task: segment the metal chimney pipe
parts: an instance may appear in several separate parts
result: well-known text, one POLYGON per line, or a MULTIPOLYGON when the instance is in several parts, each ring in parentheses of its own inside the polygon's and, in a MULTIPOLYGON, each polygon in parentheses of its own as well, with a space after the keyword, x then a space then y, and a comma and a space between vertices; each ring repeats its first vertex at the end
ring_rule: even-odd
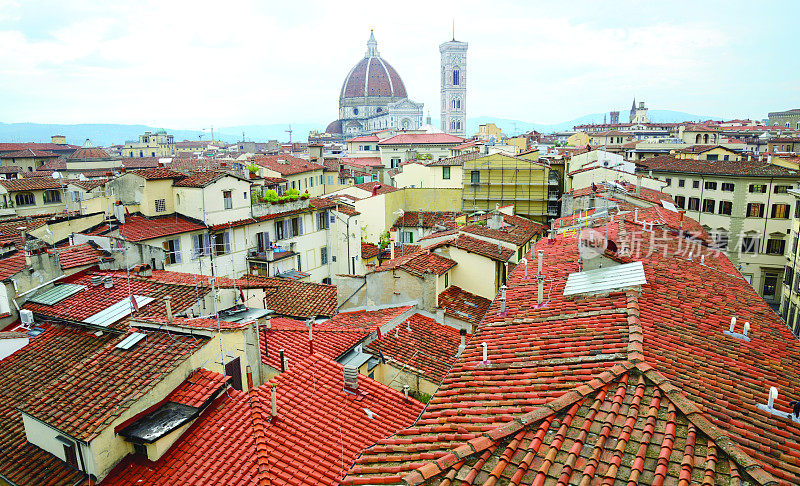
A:
POLYGON ((743 335, 748 338, 748 334, 750 329, 750 324, 749 322, 745 322, 743 329, 743 335))
POLYGON ((171 306, 171 296, 167 294, 164 298, 168 324, 172 325, 173 323, 173 316, 171 306))
POLYGON ((279 351, 279 355, 280 361, 281 372, 284 372, 286 368, 285 366, 284 349, 280 349, 279 351))
POLYGON ((466 330, 464 329, 460 329, 460 346, 465 346, 466 334, 466 330))
POLYGON ((543 250, 539 250, 537 251, 538 259, 538 275, 542 275, 543 267, 543 250))
POLYGON ((731 319, 729 332, 730 331, 732 334, 734 331, 736 322, 736 318, 734 315, 731 319))
POLYGON ((484 361, 484 362, 488 360, 488 347, 486 342, 482 342, 481 344, 482 348, 482 361, 484 361))
POLYGON ((522 258, 520 261, 521 264, 524 264, 524 278, 527 279, 528 277, 528 261, 526 258, 522 258))
POLYGON ((403 393, 406 400, 408 400, 409 396, 409 385, 403 385, 403 393))
POLYGON ((770 387, 768 399, 768 405, 767 403, 768 408, 773 409, 774 407, 774 402, 777 398, 778 394, 778 391, 776 387, 770 387))
POLYGON ((507 289, 506 285, 502 285, 501 288, 501 295, 500 299, 501 303, 501 307, 500 312, 505 314, 506 310, 506 295, 507 289))
POLYGON ((544 282, 540 275, 540 278, 538 279, 537 292, 537 303, 540 304, 543 302, 543 288, 544 282))
POLYGON ((246 368, 247 382, 248 386, 248 390, 252 389, 253 387, 253 376, 252 369, 250 365, 247 365, 246 368))
POLYGON ((271 415, 273 420, 277 418, 277 385, 272 383, 271 388, 271 415))

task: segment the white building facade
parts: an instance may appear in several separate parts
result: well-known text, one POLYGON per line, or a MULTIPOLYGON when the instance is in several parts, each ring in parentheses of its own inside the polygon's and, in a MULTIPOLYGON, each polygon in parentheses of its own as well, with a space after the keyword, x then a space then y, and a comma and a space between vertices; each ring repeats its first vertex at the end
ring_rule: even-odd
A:
POLYGON ((441 129, 446 133, 463 137, 466 137, 466 104, 467 84, 466 59, 468 43, 454 40, 440 44, 439 48, 441 57, 441 129))

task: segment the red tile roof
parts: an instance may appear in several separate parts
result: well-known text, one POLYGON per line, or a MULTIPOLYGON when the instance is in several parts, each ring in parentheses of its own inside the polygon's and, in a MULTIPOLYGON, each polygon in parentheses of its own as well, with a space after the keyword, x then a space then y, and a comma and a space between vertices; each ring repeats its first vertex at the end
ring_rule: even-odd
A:
POLYGON ((60 181, 48 176, 43 177, 34 177, 19 179, 0 179, 0 184, 9 192, 31 191, 36 190, 57 189, 62 187, 60 181))
POLYGON ((51 152, 37 149, 26 148, 21 150, 2 154, 1 158, 56 158, 60 155, 51 152))
POLYGON ((104 149, 97 147, 81 147, 74 151, 74 152, 67 156, 68 159, 84 160, 87 159, 111 159, 111 156, 104 149))
POLYGON ((140 215, 130 215, 125 217, 125 223, 119 226, 119 231, 121 236, 131 241, 143 241, 156 238, 195 231, 205 230, 206 226, 202 224, 188 219, 176 213, 172 215, 153 218, 146 218, 140 215))
POLYGON ((329 325, 323 326, 315 325, 312 334, 313 339, 309 342, 309 335, 306 321, 281 318, 271 319, 270 329, 262 331, 260 338, 262 357, 263 362, 275 369, 281 369, 279 350, 284 349, 284 357, 288 358, 290 367, 315 353, 336 360, 344 355, 369 335, 368 330, 349 328, 335 328, 329 325))
POLYGON ((379 145, 406 144, 417 145, 458 145, 463 143, 464 139, 460 137, 444 133, 424 134, 401 133, 378 142, 379 145))
POLYGON ((336 314, 337 304, 336 286, 325 284, 305 282, 284 278, 253 275, 243 275, 242 279, 252 284, 266 287, 266 308, 274 311, 275 315, 298 318, 321 317, 328 317, 336 314))
POLYGON ((463 234, 458 235, 458 236, 433 245, 434 247, 451 246, 470 252, 478 254, 497 261, 506 262, 514 255, 514 251, 504 246, 484 240, 477 239, 463 234))
POLYGON ((172 392, 168 396, 166 400, 171 402, 178 403, 193 407, 200 408, 222 388, 231 378, 225 375, 208 370, 204 368, 199 368, 192 373, 185 381, 172 392))
POLYGON ((252 162, 266 168, 277 172, 284 176, 297 174, 305 172, 324 169, 323 165, 314 163, 300 158, 285 154, 279 155, 253 157, 252 162))
POLYGON ((378 142, 380 139, 376 136, 378 135, 370 134, 372 135, 368 135, 358 136, 347 140, 348 143, 355 142, 378 142))
POLYGON ((441 381, 455 361, 461 339, 459 331, 420 314, 414 314, 391 330, 366 346, 365 350, 374 354, 382 354, 389 363, 396 363, 395 366, 411 372, 418 373, 432 382, 437 383, 441 381))
MULTIPOLYGON (((514 216, 502 214, 504 226, 499 229, 492 229, 477 223, 469 224, 460 228, 459 231, 476 235, 500 240, 512 243, 518 246, 525 244, 537 235, 542 233, 546 230, 546 226, 519 216, 514 216)), ((484 221, 491 215, 487 214, 475 218, 471 218, 470 221, 484 221)))
POLYGON ((79 180, 69 180, 68 185, 74 185, 83 189, 87 191, 90 191, 100 186, 103 186, 109 179, 101 178, 103 179, 93 179, 81 181, 79 180))
POLYGON ((524 479, 526 484, 622 482, 636 484, 712 484, 798 484, 800 480, 800 425, 757 408, 766 401, 770 385, 780 388, 776 408, 788 412, 790 400, 800 399, 800 344, 783 322, 742 277, 726 256, 668 232, 653 237, 636 225, 615 219, 609 226, 609 237, 630 251, 628 258, 642 262, 647 282, 640 289, 622 289, 598 295, 566 297, 562 294, 569 274, 578 270, 578 241, 572 235, 540 240, 535 248, 544 252, 545 301, 537 304, 537 279, 525 280, 519 267, 509 275, 506 311, 501 313, 498 300, 491 306, 477 332, 415 425, 367 450, 357 461, 343 484, 438 484, 446 477, 468 477, 476 483, 524 479), (725 334, 732 316, 738 317, 737 332, 745 321, 752 323, 748 342, 725 334), (482 342, 488 346, 488 362, 482 362, 482 342))
POLYGON ((374 244, 368 243, 361 241, 361 255, 362 259, 369 259, 378 256, 379 252, 379 247, 374 244))
MULTIPOLYGON (((463 166, 464 162, 473 160, 484 157, 488 157, 488 154, 482 154, 476 151, 473 151, 452 157, 429 162, 426 166, 463 166)), ((459 147, 452 147, 453 149, 457 149, 459 147)))
POLYGON ((363 376, 359 376, 359 395, 343 390, 343 367, 328 358, 313 354, 307 359, 298 362, 266 384, 247 395, 234 390, 220 396, 160 460, 150 462, 138 456, 132 456, 116 468, 102 484, 110 486, 151 486, 167 484, 181 484, 190 481, 241 486, 256 484, 278 484, 338 486, 348 467, 364 448, 412 423, 422 409, 422 404, 412 399, 406 400, 401 393, 363 376), (270 384, 276 384, 278 419, 270 422, 270 384))
POLYGON ((147 180, 174 179, 181 179, 185 177, 185 175, 170 169, 159 167, 154 168, 146 168, 130 171, 130 173, 135 174, 147 180))
POLYGON ((12 276, 27 267, 24 252, 19 251, 13 255, 0 260, 0 282, 12 276))
POLYGON ((161 167, 158 157, 127 157, 121 159, 122 165, 127 169, 154 168, 161 167))
POLYGON ((220 171, 203 171, 199 172, 194 172, 188 176, 174 184, 175 187, 191 187, 200 188, 205 187, 225 177, 230 175, 229 173, 220 171))
POLYGON ((412 227, 433 228, 436 226, 442 226, 446 229, 450 229, 456 226, 455 219, 463 215, 464 213, 452 211, 407 211, 394 222, 392 228, 405 227, 412 227))
POLYGON ((438 295, 438 307, 444 309, 446 313, 453 315, 457 318, 477 325, 483 318, 491 304, 491 300, 479 296, 466 291, 455 285, 452 285, 438 295))
MULTIPOLYGON (((113 276, 113 287, 108 289, 101 285, 93 288, 90 279, 93 274, 106 275, 105 273, 82 271, 59 280, 59 284, 67 283, 87 286, 86 289, 76 293, 52 305, 39 304, 29 301, 24 304, 23 308, 31 310, 39 316, 76 322, 81 322, 93 315, 129 297, 129 287, 132 294, 153 297, 153 301, 140 307, 132 316, 137 318, 150 317, 162 317, 166 315, 165 306, 163 298, 167 295, 172 295, 171 306, 174 314, 180 314, 195 304, 198 298, 203 298, 210 290, 178 285, 160 283, 133 277, 129 280, 123 275, 113 276)), ((128 316, 109 325, 109 329, 121 331, 127 329, 128 316)))
POLYGON ((392 270, 399 268, 418 276, 422 276, 428 274, 442 275, 454 267, 458 263, 448 258, 425 250, 403 256, 396 256, 394 259, 383 262, 375 271, 383 271, 392 270))
POLYGON ((384 165, 380 157, 341 157, 341 163, 353 166, 364 167, 383 167, 384 165))
POLYGON ((636 161, 637 164, 647 170, 652 170, 658 172, 668 172, 723 175, 763 177, 787 177, 796 178, 800 176, 800 171, 769 164, 765 162, 753 161, 718 161, 686 159, 679 159, 666 155, 636 161))
POLYGON ((377 195, 384 194, 398 190, 398 189, 392 186, 375 181, 358 184, 352 186, 372 193, 374 188, 378 187, 377 191, 377 195))
POLYGON ((66 144, 41 143, 33 142, 24 142, 22 143, 0 143, 0 152, 9 152, 29 149, 47 151, 61 150, 61 151, 80 148, 79 146, 66 144))
MULTIPOLYGON (((120 335, 106 334, 96 339, 102 343, 87 359, 71 362, 53 380, 41 382, 35 391, 40 392, 36 398, 20 405, 19 410, 79 440, 90 440, 107 427, 140 398, 149 392, 152 386, 190 357, 195 349, 207 342, 195 337, 139 330, 147 336, 128 351, 119 350, 114 347, 134 330, 120 335)), ((38 338, 13 356, 41 350, 35 345, 42 338, 38 338)), ((48 359, 49 355, 41 354, 38 359, 48 359)), ((49 346, 58 345, 60 340, 56 339, 49 346)), ((45 340, 52 340, 47 330, 45 340)))
POLYGON ((328 320, 320 322, 317 324, 320 329, 336 329, 340 328, 349 329, 361 329, 370 332, 376 331, 380 327, 398 318, 412 308, 409 306, 396 306, 372 310, 344 311, 337 314, 328 320))
POLYGON ((96 265, 107 256, 102 249, 95 248, 88 244, 81 244, 47 250, 49 253, 58 255, 60 265, 63 270, 74 268, 86 265, 96 265))

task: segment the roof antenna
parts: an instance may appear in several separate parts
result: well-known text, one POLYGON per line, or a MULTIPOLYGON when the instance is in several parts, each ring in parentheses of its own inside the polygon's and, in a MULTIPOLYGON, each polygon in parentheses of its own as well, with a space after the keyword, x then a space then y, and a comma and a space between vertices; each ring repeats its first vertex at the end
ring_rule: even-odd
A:
POLYGON ((455 22, 453 17, 452 24, 452 29, 453 33, 452 37, 452 41, 455 41, 454 31, 455 27, 454 29, 454 24, 455 22))

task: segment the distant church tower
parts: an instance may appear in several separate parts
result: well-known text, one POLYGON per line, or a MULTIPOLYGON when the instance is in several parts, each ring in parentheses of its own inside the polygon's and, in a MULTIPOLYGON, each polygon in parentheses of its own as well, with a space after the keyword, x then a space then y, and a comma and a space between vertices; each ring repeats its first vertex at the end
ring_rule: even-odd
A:
POLYGON ((644 102, 640 102, 637 108, 635 97, 634 97, 631 109, 629 119, 631 124, 644 124, 651 123, 647 115, 647 109, 644 102))
POLYGON ((467 82, 466 69, 466 56, 468 43, 458 41, 454 40, 440 44, 439 48, 441 56, 441 128, 444 132, 462 137, 466 137, 466 86, 467 82))

